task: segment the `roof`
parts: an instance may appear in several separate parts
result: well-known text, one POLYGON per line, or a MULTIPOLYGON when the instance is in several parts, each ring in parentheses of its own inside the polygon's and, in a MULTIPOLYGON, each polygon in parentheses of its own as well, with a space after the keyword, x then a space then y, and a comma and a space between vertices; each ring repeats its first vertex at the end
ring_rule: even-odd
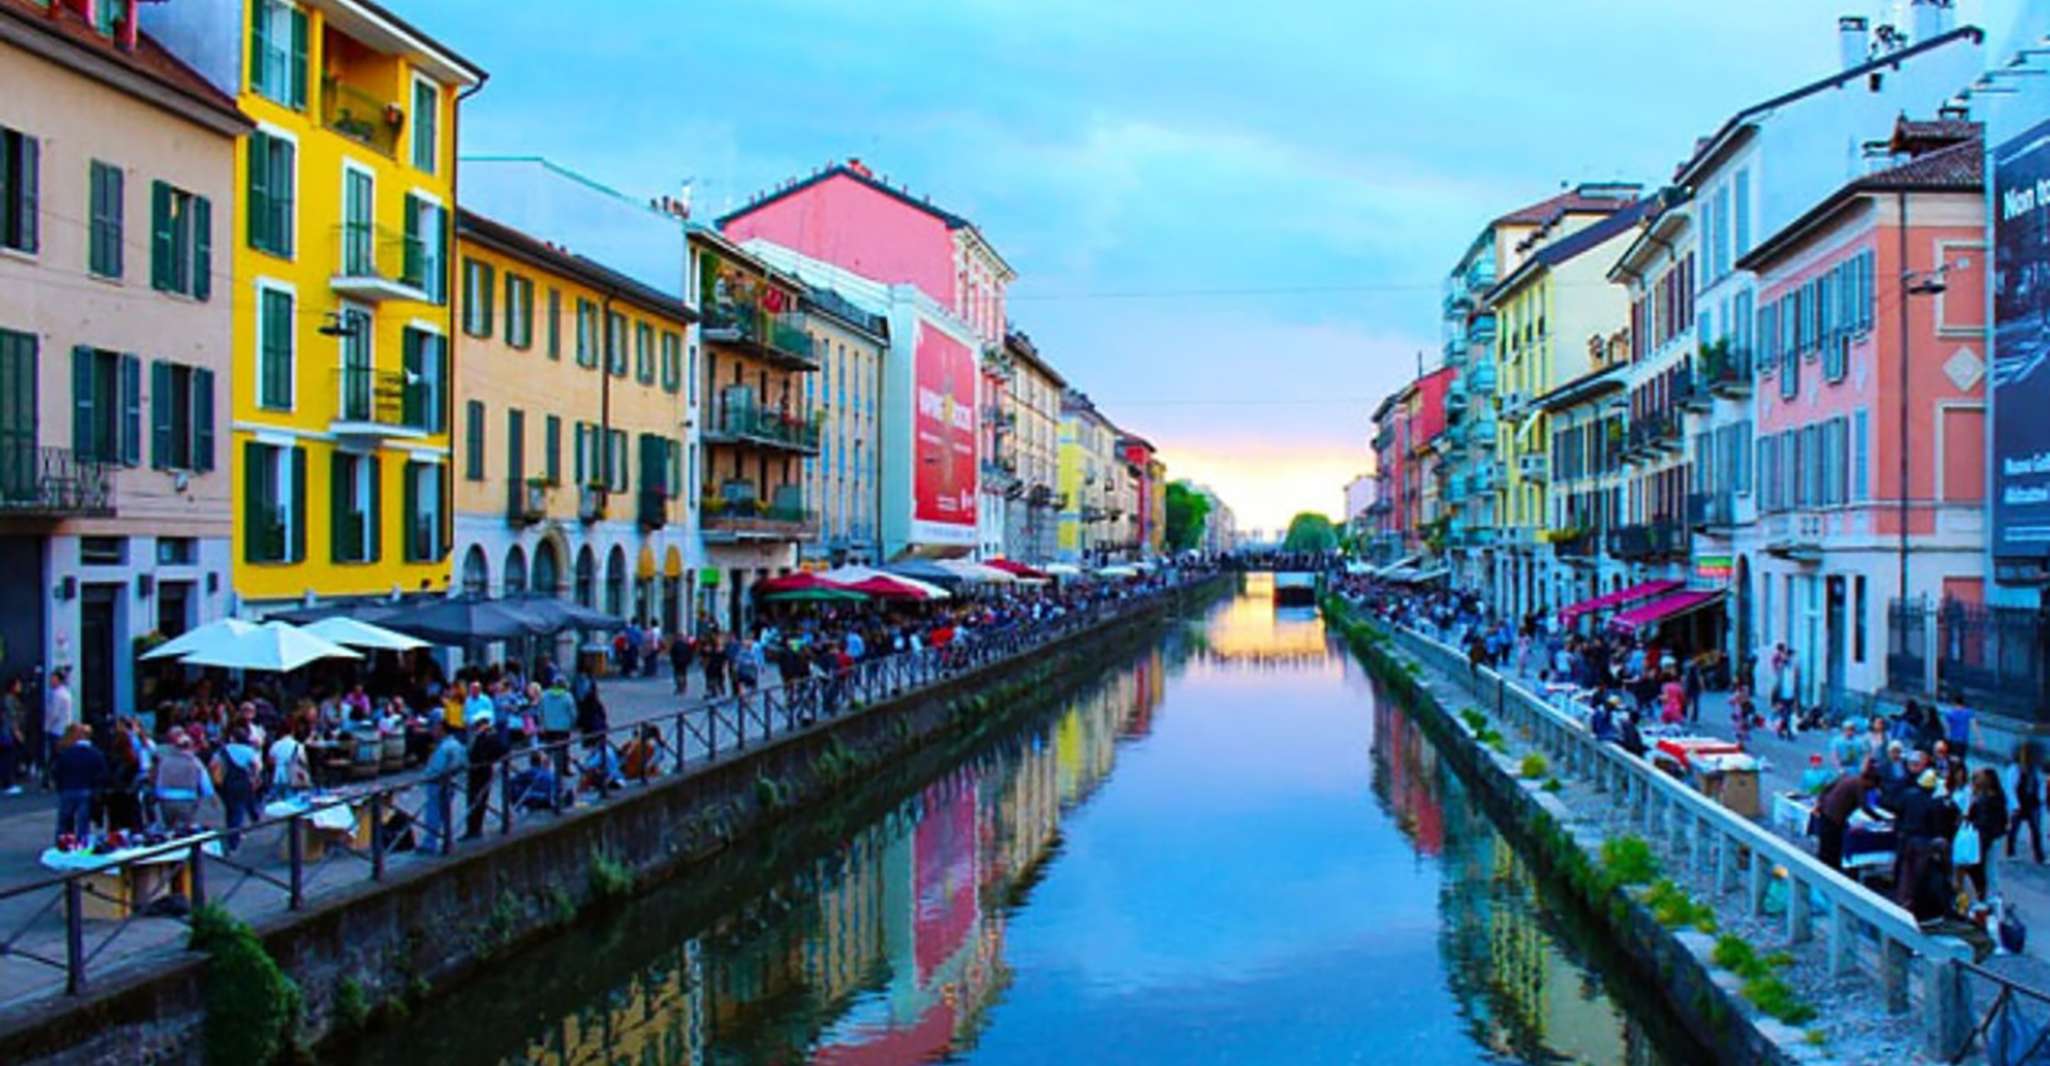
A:
POLYGON ((887 318, 862 310, 833 289, 808 285, 802 299, 803 305, 808 311, 821 315, 848 329, 865 334, 877 341, 886 341, 888 334, 887 318))
POLYGON ((1679 213, 1692 201, 1691 190, 1669 185, 1650 198, 1654 206, 1645 219, 1646 224, 1636 238, 1624 250, 1606 275, 1614 282, 1626 277, 1640 277, 1640 268, 1631 265, 1641 260, 1648 249, 1663 248, 1670 251, 1680 228, 1691 221, 1691 215, 1679 213))
POLYGON ((1976 27, 1964 26, 1859 65, 1842 70, 1744 109, 1731 116, 1713 135, 1698 140, 1694 153, 1675 170, 1674 183, 1685 185, 1710 162, 1720 155, 1725 147, 1759 115, 1827 89, 1832 89, 1876 71, 1897 67, 1903 61, 1961 40, 1983 42, 1983 32, 1976 27))
POLYGON ((1064 377, 1042 356, 1027 334, 1016 329, 1007 331, 1005 340, 1007 349, 1015 356, 1029 363, 1047 377, 1057 387, 1065 388, 1067 383, 1064 377))
POLYGON ((1561 237, 1533 251, 1516 269, 1490 289, 1483 299, 1491 304, 1501 295, 1521 285, 1525 279, 1543 269, 1550 269, 1593 249, 1626 232, 1644 220, 1658 204, 1658 199, 1634 200, 1627 206, 1579 230, 1561 237))
POLYGON ((1581 185, 1501 216, 1494 220, 1494 225, 1511 224, 1531 224, 1544 225, 1567 213, 1610 213, 1635 200, 1638 186, 1622 183, 1581 185), (1590 188, 1629 189, 1629 195, 1598 196, 1587 195, 1582 191, 1590 188))
POLYGON ((701 242, 713 247, 721 257, 739 262, 790 288, 799 295, 806 286, 802 281, 790 273, 777 269, 715 229, 695 222, 685 222, 687 239, 701 242))
POLYGON ((479 84, 488 79, 489 73, 373 0, 351 0, 351 2, 373 16, 390 24, 393 29, 413 38, 436 53, 443 59, 467 73, 479 84))
POLYGON ((698 314, 682 301, 588 258, 568 252, 514 228, 459 206, 456 219, 458 235, 487 244, 545 269, 549 269, 602 290, 607 290, 648 310, 687 322, 697 321, 698 314))
POLYGON ((0 0, 0 40, 7 40, 46 58, 227 134, 236 136, 254 129, 254 123, 238 109, 233 99, 146 34, 138 31, 134 50, 126 50, 73 10, 58 3, 46 8, 34 0, 0 0))
POLYGON ((923 199, 873 178, 866 167, 855 161, 851 163, 837 163, 796 182, 757 196, 741 207, 716 219, 715 224, 722 228, 729 222, 769 204, 788 197, 836 177, 844 177, 943 221, 951 229, 972 227, 972 223, 963 217, 938 207, 923 199))
POLYGON ((1967 138, 1922 154, 1897 165, 1851 180, 1738 260, 1738 268, 1755 271, 1781 257, 1837 215, 1867 195, 1889 193, 1970 193, 1983 190, 1985 147, 1982 128, 1976 123, 1956 124, 1972 129, 1967 138))
POLYGON ((1535 403, 1547 411, 1560 410, 1609 392, 1621 390, 1624 386, 1623 375, 1629 364, 1618 364, 1597 369, 1565 383, 1536 398, 1535 403))

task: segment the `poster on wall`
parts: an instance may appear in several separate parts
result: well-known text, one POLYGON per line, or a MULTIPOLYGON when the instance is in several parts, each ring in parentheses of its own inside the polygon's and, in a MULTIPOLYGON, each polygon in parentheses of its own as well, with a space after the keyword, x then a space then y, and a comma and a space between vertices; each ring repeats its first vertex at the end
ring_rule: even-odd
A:
POLYGON ((1997 559, 2016 561, 2003 569, 2040 578, 2045 558, 2050 556, 2050 420, 2041 415, 2050 404, 2050 295, 2050 122, 2045 122, 1998 147, 1993 154, 1995 193, 1992 214, 1994 222, 1993 452, 1993 553, 1997 559))
POLYGON ((966 528, 971 538, 977 519, 975 388, 978 371, 974 355, 968 346, 928 323, 920 321, 915 352, 916 416, 914 422, 914 519, 919 522, 966 528))

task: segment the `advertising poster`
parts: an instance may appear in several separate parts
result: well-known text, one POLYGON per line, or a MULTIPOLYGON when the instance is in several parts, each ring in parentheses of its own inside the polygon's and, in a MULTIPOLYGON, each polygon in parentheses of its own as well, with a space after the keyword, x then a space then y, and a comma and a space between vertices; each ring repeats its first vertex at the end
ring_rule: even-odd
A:
POLYGON ((2050 368, 2044 365, 2050 350, 2050 128, 2050 126, 2046 121, 1994 151, 1994 323, 1992 384, 1994 404, 1993 449, 1993 555, 2006 558, 2050 556, 2050 420, 2041 415, 2050 404, 2050 368))
POLYGON ((915 354, 915 388, 913 514, 915 521, 962 527, 972 532, 977 520, 977 500, 975 391, 978 372, 975 356, 968 346, 925 322, 919 322, 915 354))

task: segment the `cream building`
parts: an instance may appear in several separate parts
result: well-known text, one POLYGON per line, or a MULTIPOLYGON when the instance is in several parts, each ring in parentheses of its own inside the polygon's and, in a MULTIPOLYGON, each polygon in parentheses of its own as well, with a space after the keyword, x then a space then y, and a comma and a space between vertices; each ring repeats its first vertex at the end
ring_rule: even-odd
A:
POLYGON ((1011 455, 1014 459, 1019 490, 1008 513, 1003 550, 1008 558, 1030 562, 1048 561, 1055 557, 1061 498, 1059 473, 1061 400, 1067 382, 1039 352, 1026 334, 1014 330, 1006 337, 1006 346, 1017 372, 1005 397, 1011 455))
POLYGON ((820 361, 820 372, 805 379, 807 397, 822 419, 819 453, 805 460, 808 499, 815 501, 820 517, 819 534, 802 547, 804 561, 823 565, 870 564, 881 561, 879 530, 880 488, 878 454, 882 369, 888 345, 887 318, 862 310, 830 289, 810 288, 802 303, 820 361))

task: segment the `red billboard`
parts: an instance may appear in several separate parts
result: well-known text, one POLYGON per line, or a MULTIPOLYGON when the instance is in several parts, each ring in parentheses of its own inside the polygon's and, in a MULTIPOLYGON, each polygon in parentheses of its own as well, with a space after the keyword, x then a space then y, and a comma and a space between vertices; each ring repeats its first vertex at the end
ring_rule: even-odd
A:
POLYGON ((973 351, 957 339, 925 322, 919 323, 915 355, 916 410, 914 424, 914 520, 973 528, 977 521, 976 438, 975 394, 978 369, 973 351))

